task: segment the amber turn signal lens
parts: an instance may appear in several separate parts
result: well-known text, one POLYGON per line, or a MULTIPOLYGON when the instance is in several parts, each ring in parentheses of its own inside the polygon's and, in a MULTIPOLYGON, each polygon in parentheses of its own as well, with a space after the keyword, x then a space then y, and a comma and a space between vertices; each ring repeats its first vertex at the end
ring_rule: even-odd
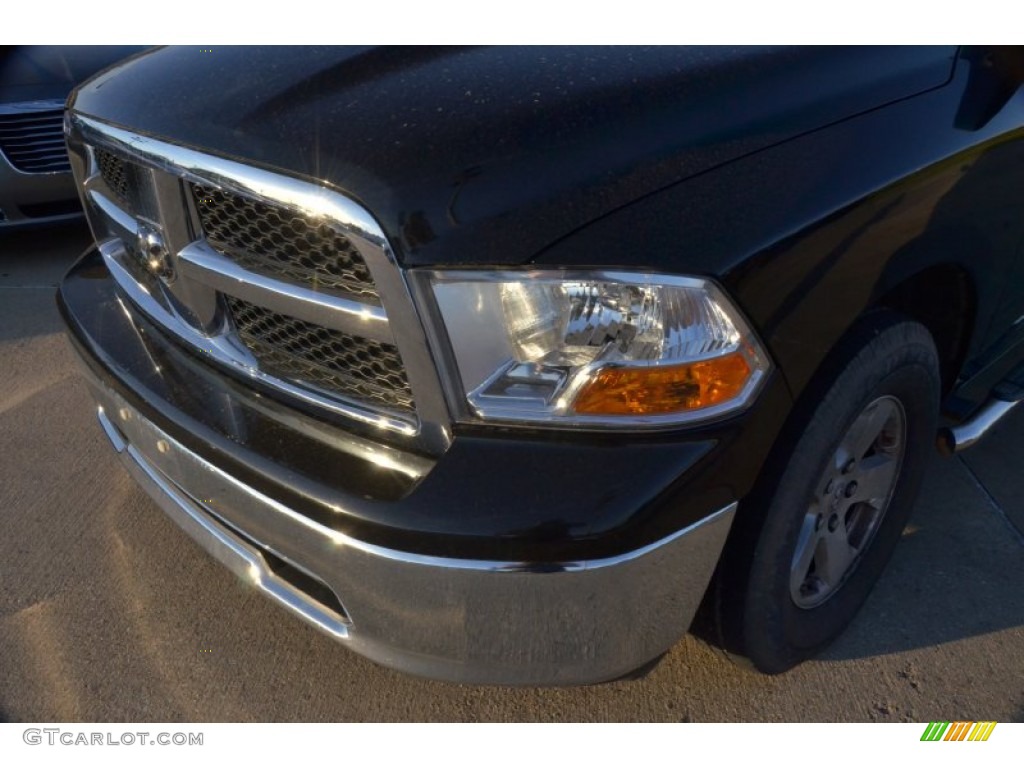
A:
POLYGON ((623 415, 656 415, 703 409, 732 399, 740 395, 751 375, 751 369, 745 357, 738 351, 722 357, 680 365, 609 368, 598 371, 594 378, 582 388, 573 405, 573 411, 583 414, 623 415))

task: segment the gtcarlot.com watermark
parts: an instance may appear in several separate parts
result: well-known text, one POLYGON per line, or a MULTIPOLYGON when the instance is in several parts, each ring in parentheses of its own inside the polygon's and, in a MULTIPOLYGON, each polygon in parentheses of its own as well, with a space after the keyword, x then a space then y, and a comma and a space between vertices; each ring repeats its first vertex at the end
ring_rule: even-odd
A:
POLYGON ((159 732, 127 731, 118 733, 106 732, 65 730, 58 728, 27 728, 22 735, 23 740, 27 745, 72 746, 202 746, 204 734, 200 732, 196 733, 174 732, 159 732))

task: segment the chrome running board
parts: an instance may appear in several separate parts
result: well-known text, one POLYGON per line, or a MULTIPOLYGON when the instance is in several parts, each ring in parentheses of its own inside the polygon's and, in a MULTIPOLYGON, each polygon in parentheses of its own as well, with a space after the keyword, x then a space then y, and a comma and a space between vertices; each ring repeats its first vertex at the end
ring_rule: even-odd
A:
POLYGON ((973 446, 983 438, 989 431, 1012 411, 1021 401, 1014 401, 992 398, 981 408, 967 420, 953 427, 944 427, 940 428, 937 439, 937 445, 941 454, 949 456, 973 446))

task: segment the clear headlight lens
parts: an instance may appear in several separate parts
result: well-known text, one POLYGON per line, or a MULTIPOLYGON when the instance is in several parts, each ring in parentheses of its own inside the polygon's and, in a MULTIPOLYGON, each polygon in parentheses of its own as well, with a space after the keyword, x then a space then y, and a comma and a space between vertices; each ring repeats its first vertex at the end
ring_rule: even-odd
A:
POLYGON ((440 313, 457 367, 459 388, 476 417, 487 420, 536 421, 585 425, 663 424, 706 419, 741 407, 749 401, 768 368, 767 357, 735 308, 712 282, 693 278, 617 272, 452 272, 431 272, 425 276, 440 313))

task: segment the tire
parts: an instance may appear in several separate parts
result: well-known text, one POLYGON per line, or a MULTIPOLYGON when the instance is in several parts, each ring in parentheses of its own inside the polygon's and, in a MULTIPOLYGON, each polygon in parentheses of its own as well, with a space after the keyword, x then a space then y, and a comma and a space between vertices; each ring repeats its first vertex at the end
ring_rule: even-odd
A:
MULTIPOLYGON (((753 498, 733 542, 746 563, 741 580, 721 579, 717 589, 718 626, 727 631, 723 646, 744 656, 761 672, 780 673, 815 655, 843 631, 866 599, 893 552, 913 508, 936 435, 940 390, 939 360, 932 337, 925 327, 894 313, 884 312, 868 317, 831 356, 821 380, 816 382, 783 443, 782 453, 770 459, 753 498)), ((734 551, 723 563, 739 561, 734 551)))

